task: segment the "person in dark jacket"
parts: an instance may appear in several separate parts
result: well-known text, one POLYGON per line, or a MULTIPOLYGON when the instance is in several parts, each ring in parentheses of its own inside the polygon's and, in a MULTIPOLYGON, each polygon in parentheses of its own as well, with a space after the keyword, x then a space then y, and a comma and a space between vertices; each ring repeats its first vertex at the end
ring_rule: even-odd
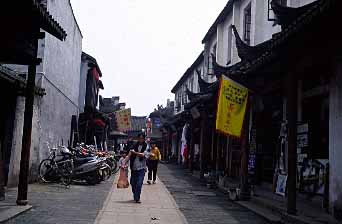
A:
POLYGON ((134 149, 130 151, 130 162, 131 174, 131 178, 130 182, 131 182, 133 196, 136 203, 141 203, 140 198, 143 183, 145 175, 146 164, 146 160, 149 156, 149 152, 147 150, 147 145, 145 141, 145 137, 142 133, 138 136, 139 138, 138 143, 132 148, 134 149))
POLYGON ((134 141, 133 141, 132 137, 130 137, 127 142, 127 143, 124 148, 124 152, 128 155, 130 150, 133 149, 134 145, 134 141))

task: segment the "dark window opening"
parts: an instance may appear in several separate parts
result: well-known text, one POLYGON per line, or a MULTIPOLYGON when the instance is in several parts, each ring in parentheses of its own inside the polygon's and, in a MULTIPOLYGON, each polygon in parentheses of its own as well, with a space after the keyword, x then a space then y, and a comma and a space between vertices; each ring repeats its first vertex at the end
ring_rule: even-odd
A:
MULTIPOLYGON (((268 21, 275 21, 275 16, 274 18, 273 11, 271 5, 272 0, 268 0, 268 21)), ((279 3, 283 6, 287 6, 287 0, 278 0, 279 3)))
POLYGON ((281 5, 283 6, 287 6, 287 0, 279 0, 281 5))
POLYGON ((250 44, 251 34, 251 4, 250 4, 245 8, 244 13, 244 40, 246 44, 250 44))

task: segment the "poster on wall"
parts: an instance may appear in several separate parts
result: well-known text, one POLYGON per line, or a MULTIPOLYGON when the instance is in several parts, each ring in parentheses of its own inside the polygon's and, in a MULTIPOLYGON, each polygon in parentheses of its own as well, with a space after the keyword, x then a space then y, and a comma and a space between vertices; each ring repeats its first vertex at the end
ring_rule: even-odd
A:
POLYGON ((329 161, 328 159, 317 159, 319 160, 305 159, 299 173, 299 190, 306 193, 323 195, 325 191, 325 186, 326 182, 328 165, 329 161))
POLYGON ((286 192, 287 176, 288 175, 283 175, 279 174, 277 179, 276 194, 283 196, 285 196, 286 192))
POLYGON ((131 109, 124 109, 126 110, 122 110, 115 112, 115 116, 118 128, 119 131, 124 132, 125 132, 131 129, 131 109))

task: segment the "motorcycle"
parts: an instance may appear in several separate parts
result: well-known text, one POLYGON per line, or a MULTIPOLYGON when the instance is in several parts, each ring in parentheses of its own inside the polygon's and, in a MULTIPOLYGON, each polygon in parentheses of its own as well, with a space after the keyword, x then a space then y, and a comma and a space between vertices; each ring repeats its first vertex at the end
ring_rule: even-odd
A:
POLYGON ((111 174, 111 168, 106 162, 106 158, 98 157, 91 146, 86 146, 83 144, 79 144, 75 149, 71 149, 75 152, 74 163, 75 168, 74 171, 74 175, 75 179, 83 179, 89 184, 97 184, 101 182, 110 178, 111 174))

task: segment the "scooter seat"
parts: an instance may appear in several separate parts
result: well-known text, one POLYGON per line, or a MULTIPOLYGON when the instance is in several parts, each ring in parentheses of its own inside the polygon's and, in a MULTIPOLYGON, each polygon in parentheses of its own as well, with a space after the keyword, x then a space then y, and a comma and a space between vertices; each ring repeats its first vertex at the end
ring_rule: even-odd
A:
POLYGON ((81 164, 86 163, 90 161, 95 160, 95 158, 93 157, 88 157, 80 158, 76 157, 74 160, 75 163, 77 164, 81 164))

